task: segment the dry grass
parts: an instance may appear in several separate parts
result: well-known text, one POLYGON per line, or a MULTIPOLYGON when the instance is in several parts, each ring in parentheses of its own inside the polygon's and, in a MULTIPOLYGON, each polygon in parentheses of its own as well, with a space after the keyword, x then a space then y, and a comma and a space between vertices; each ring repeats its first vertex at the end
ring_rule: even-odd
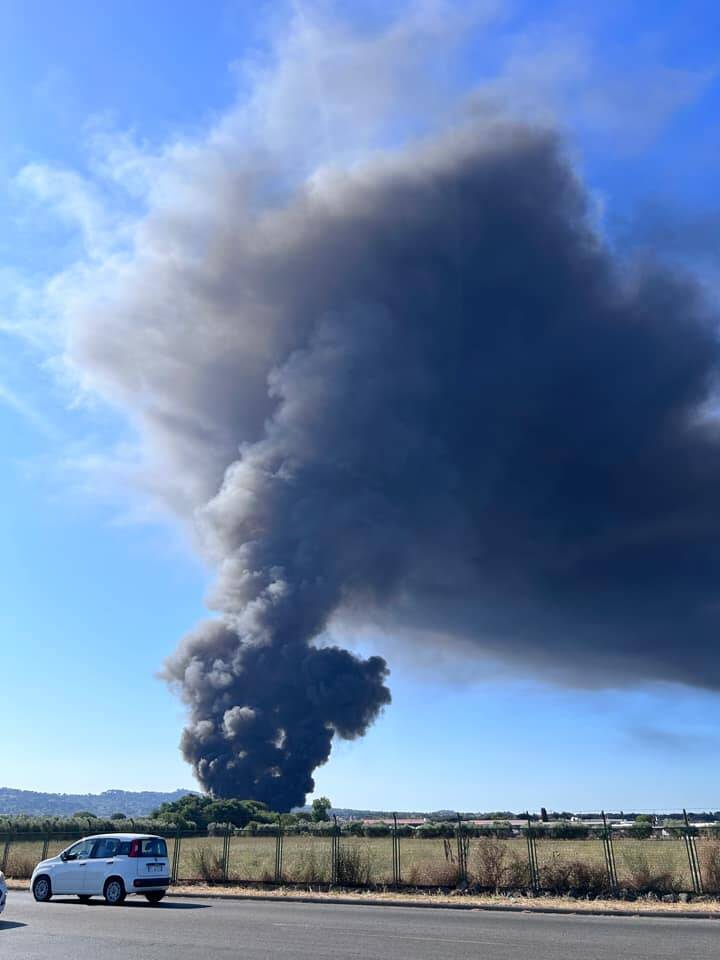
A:
MULTIPOLYGON (((614 841, 619 885, 639 893, 651 890, 658 893, 693 889, 683 840, 619 840, 614 841)), ((538 868, 543 891, 596 896, 606 891, 604 852, 600 840, 542 840, 537 841, 538 868)), ((494 892, 518 890, 526 892, 529 886, 526 839, 471 838, 467 843, 468 882, 473 886, 494 892)), ((400 846, 402 883, 406 885, 452 889, 459 881, 456 840, 402 838, 400 846)), ((346 884, 382 887, 393 883, 391 838, 340 838, 339 882, 346 884)), ((283 880, 305 886, 331 883, 331 838, 302 835, 284 837, 283 880)), ((229 846, 228 879, 234 883, 259 883, 275 881, 275 837, 232 837, 229 846)), ((223 838, 188 838, 181 840, 178 876, 180 881, 220 882, 223 875, 223 838)), ((8 876, 27 877, 42 855, 42 841, 19 841, 10 845, 6 872, 8 876)), ((698 840, 698 852, 707 891, 720 893, 720 840, 698 840)), ((51 840, 47 855, 56 855, 69 841, 51 840)), ((175 840, 168 841, 169 857, 173 857, 175 840)))
POLYGON ((720 839, 706 839, 698 841, 697 846, 699 863, 705 891, 709 893, 720 893, 720 839))
POLYGON ((16 851, 11 849, 6 866, 6 872, 7 876, 20 880, 29 880, 36 865, 40 858, 30 855, 30 853, 19 850, 16 851))
POLYGON ((287 901, 305 901, 309 899, 332 900, 339 902, 371 902, 428 905, 465 905, 469 907, 518 910, 556 910, 569 913, 598 912, 620 914, 650 913, 667 916, 676 913, 688 913, 720 915, 720 900, 711 898, 695 899, 688 903, 666 903, 656 900, 639 899, 635 901, 599 898, 595 900, 577 899, 567 896, 544 895, 540 896, 508 895, 428 891, 350 891, 344 890, 314 891, 299 891, 292 887, 275 887, 270 890, 238 886, 224 887, 221 893, 215 888, 194 884, 190 886, 179 885, 172 888, 172 893, 193 897, 218 896, 245 899, 275 899, 287 901))
POLYGON ((684 840, 643 840, 622 839, 614 841, 614 846, 619 884, 636 890, 649 889, 653 881, 658 883, 657 891, 692 890, 692 882, 684 840))
POLYGON ((530 885, 530 874, 528 865, 527 848, 524 840, 485 838, 471 841, 468 850, 468 872, 471 883, 483 889, 497 893, 503 890, 526 890, 530 885))
POLYGON ((193 873, 209 883, 216 883, 224 881, 224 860, 223 856, 212 849, 207 847, 200 846, 193 849, 191 854, 193 863, 193 873))

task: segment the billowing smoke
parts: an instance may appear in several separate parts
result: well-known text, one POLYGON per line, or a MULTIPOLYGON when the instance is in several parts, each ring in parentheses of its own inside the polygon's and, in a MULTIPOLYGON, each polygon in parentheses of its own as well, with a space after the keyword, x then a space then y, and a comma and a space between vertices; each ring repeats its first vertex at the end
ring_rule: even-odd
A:
POLYGON ((202 781, 216 792, 256 795, 280 807, 299 801, 312 784, 311 770, 328 757, 333 730, 345 737, 362 733, 388 699, 383 663, 312 645, 336 610, 389 611, 390 625, 420 630, 438 644, 464 640, 464 647, 569 673, 576 682, 657 678, 720 686, 717 586, 720 521, 720 443, 709 403, 719 360, 716 332, 693 287, 663 272, 625 278, 588 225, 585 197, 553 137, 521 128, 456 140, 303 193, 255 229, 253 249, 225 250, 237 271, 243 329, 273 318, 276 346, 251 404, 272 406, 261 436, 247 440, 201 517, 220 571, 213 601, 227 623, 211 622, 186 639, 167 667, 193 711, 182 745, 202 781))
POLYGON ((154 489, 183 516, 195 515, 203 544, 219 574, 209 605, 221 615, 194 629, 167 663, 166 675, 190 708, 181 748, 203 785, 216 794, 259 798, 282 810, 302 801, 335 736, 361 736, 390 700, 384 659, 364 660, 328 644, 326 628, 341 622, 380 624, 386 640, 456 650, 459 675, 467 658, 498 658, 579 686, 664 680, 720 689, 720 443, 714 399, 719 360, 717 324, 693 283, 659 267, 640 269, 618 262, 593 229, 588 200, 556 135, 531 126, 480 122, 362 163, 322 170, 294 187, 254 154, 239 161, 222 130, 211 150, 168 152, 153 211, 136 230, 131 254, 107 258, 91 276, 102 292, 75 304, 68 354, 92 387, 133 411, 149 451, 154 489))
POLYGON ((288 622, 285 633, 266 628, 265 637, 241 632, 229 624, 210 620, 185 639, 167 667, 167 676, 178 683, 192 708, 192 718, 182 737, 182 750, 201 783, 217 795, 249 797, 267 802, 273 810, 285 810, 302 803, 313 787, 312 771, 329 758, 333 733, 349 739, 362 734, 391 696, 382 682, 386 675, 385 663, 379 656, 363 661, 341 648, 314 649, 299 626, 288 622))

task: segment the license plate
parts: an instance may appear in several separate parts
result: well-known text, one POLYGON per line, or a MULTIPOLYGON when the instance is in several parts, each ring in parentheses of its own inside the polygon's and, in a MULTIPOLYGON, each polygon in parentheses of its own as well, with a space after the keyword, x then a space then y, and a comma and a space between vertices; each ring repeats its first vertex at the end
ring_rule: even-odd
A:
POLYGON ((161 873, 163 869, 163 864, 148 864, 147 867, 149 872, 157 873, 161 873))

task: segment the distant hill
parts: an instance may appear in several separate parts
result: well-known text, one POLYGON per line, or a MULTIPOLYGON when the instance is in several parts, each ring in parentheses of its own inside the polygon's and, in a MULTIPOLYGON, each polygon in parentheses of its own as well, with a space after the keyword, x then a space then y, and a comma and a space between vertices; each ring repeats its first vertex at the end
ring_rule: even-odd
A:
POLYGON ((47 793, 2 787, 0 791, 0 815, 69 816, 80 811, 86 811, 107 818, 116 813, 122 813, 129 817, 139 817, 146 816, 162 803, 177 800, 193 791, 181 789, 171 792, 109 790, 98 794, 71 794, 47 793))

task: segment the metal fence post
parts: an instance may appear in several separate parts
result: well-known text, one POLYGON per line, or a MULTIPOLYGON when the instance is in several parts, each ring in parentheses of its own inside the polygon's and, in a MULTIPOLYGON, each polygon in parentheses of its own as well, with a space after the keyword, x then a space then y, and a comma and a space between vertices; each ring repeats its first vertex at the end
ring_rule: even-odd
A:
POLYGON ((47 836, 44 839, 41 855, 41 861, 47 859, 48 850, 49 846, 50 838, 51 837, 47 836))
POLYGON ((685 827, 684 836, 693 886, 693 889, 696 894, 702 894, 703 890, 702 880, 696 846, 695 840, 695 836, 690 826, 686 810, 683 808, 683 812, 685 827))
POLYGON ((338 881, 339 853, 339 829, 337 823, 337 816, 334 814, 333 819, 334 824, 332 833, 331 854, 331 884, 335 885, 338 881))
POLYGON ((458 867, 458 876, 460 882, 467 882, 467 848, 466 839, 463 833, 462 822, 460 814, 458 812, 457 817, 456 837, 457 841, 458 867))
POLYGON ((225 830, 223 838, 223 875, 222 880, 226 885, 228 881, 229 869, 230 839, 230 825, 229 823, 225 825, 225 830))
POLYGON ((603 823, 603 843, 606 865, 610 887, 614 894, 617 890, 617 872, 611 833, 608 827, 606 816, 604 811, 601 812, 603 823))
POLYGON ((176 884, 178 880, 179 866, 181 841, 182 837, 179 827, 176 834, 172 864, 171 883, 176 884))
POLYGON ((398 886, 401 882, 400 847, 400 838, 398 833, 397 814, 393 812, 392 857, 393 855, 393 885, 398 886))
POLYGON ((530 816, 528 811, 527 816, 527 834, 528 860, 531 886, 534 894, 539 893, 539 875, 537 861, 537 854, 535 838, 532 829, 530 816))
POLYGON ((275 865, 275 883, 282 883, 283 859, 283 828, 282 817, 281 814, 278 818, 278 824, 276 838, 275 865))

